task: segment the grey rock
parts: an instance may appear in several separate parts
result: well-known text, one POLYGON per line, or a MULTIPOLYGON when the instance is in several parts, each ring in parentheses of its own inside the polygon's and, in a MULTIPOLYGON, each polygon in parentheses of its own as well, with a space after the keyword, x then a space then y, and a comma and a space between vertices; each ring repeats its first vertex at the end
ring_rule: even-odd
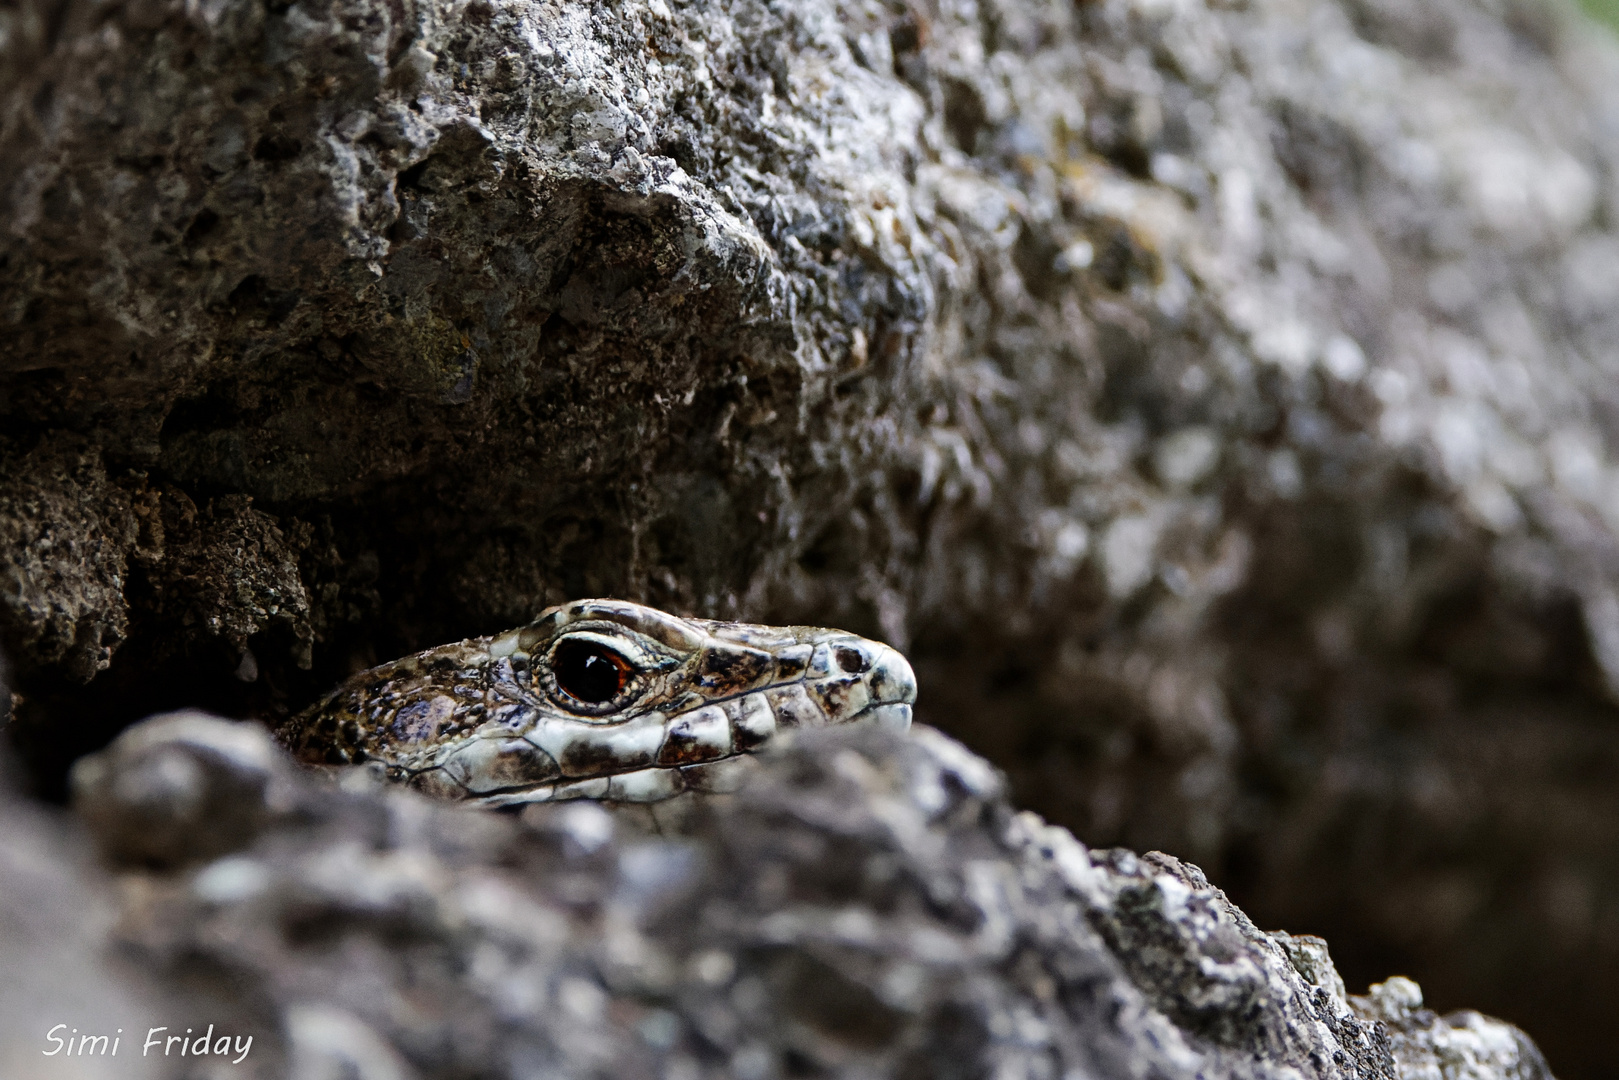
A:
MULTIPOLYGON (((1068 832, 1009 806, 1001 775, 958 743, 924 727, 909 738, 826 730, 771 758, 743 792, 693 806, 678 826, 585 803, 528 807, 519 818, 462 810, 349 772, 337 780, 287 771, 255 804, 267 825, 246 839, 176 801, 145 801, 150 826, 217 854, 208 862, 158 867, 66 865, 55 888, 119 916, 50 930, 126 957, 130 979, 186 998, 152 1020, 256 1038, 235 1076, 509 1076, 1348 1077, 1383 1080, 1537 1080, 1548 1076, 1532 1043, 1509 1026, 1473 1015, 1447 1021, 1413 1010, 1414 983, 1396 979, 1351 1002, 1320 940, 1261 933, 1197 868, 1165 855, 1089 851, 1068 832)), ((127 834, 95 792, 147 785, 154 753, 187 754, 212 789, 237 784, 246 762, 289 768, 260 729, 191 715, 143 723, 86 763, 102 786, 85 788, 84 821, 104 852, 123 852, 127 834)), ((35 913, 52 901, 10 875, 0 879, 0 912, 35 913)), ((173 1058, 160 1061, 158 1075, 191 1075, 173 1058)))
POLYGON ((4 583, 0 599, 14 647, 35 663, 61 663, 76 680, 87 681, 106 666, 127 631, 128 608, 124 593, 129 553, 135 542, 135 522, 128 499, 108 482, 98 449, 72 437, 51 437, 24 457, 7 459, 0 499, 0 569, 4 583))
POLYGON ((1530 0, 1326 0, 720 4, 310 3, 35 0, 0 15, 0 638, 14 659, 31 766, 41 775, 176 696, 267 716, 306 703, 352 669, 459 636, 520 624, 547 602, 609 592, 699 614, 842 624, 908 648, 922 677, 921 713, 1006 766, 1020 800, 1096 842, 1165 848, 1230 871, 1249 908, 1275 921, 1329 928, 1363 983, 1388 950, 1407 958, 1437 998, 1511 1009, 1578 1072, 1603 1066, 1583 1031, 1614 1014, 1619 954, 1604 901, 1618 885, 1619 546, 1615 541, 1615 49, 1558 8, 1530 0))
POLYGON ((225 724, 200 712, 186 712, 155 718, 125 732, 107 752, 78 760, 72 774, 75 802, 109 862, 171 866, 216 858, 251 843, 288 797, 278 790, 287 783, 288 763, 266 739, 263 727, 249 722, 225 724))
POLYGON ((1512 1077, 1521 1080, 1543 1080, 1551 1075, 1539 1051, 1520 1030, 1469 1010, 1442 1017, 1422 1007, 1422 990, 1408 978, 1396 977, 1372 986, 1367 996, 1352 1001, 1359 1015, 1382 1021, 1392 1047, 1398 1072, 1402 1077, 1426 1080, 1469 1080, 1486 1077, 1512 1077))
POLYGON ((113 877, 98 863, 87 833, 60 809, 48 810, 18 799, 10 775, 12 762, 0 755, 0 973, 0 1071, 9 1076, 76 1076, 89 1080, 142 1079, 164 1075, 155 1063, 130 1048, 148 1015, 165 1013, 178 1004, 162 986, 120 960, 112 946, 119 904, 113 877), (106 1041, 81 1044, 79 1036, 105 1037, 106 1041), (114 1056, 112 1042, 123 1028, 122 1040, 114 1056), (81 1046, 96 1053, 76 1054, 81 1046))

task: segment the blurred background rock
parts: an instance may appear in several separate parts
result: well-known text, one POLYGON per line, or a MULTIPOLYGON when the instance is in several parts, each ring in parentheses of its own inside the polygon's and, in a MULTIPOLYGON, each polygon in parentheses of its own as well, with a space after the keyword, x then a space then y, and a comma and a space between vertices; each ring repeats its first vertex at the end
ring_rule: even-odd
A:
POLYGON ((447 639, 516 625, 559 599, 612 593, 696 614, 840 624, 905 647, 922 678, 919 712, 1006 768, 1017 798, 1096 844, 1160 848, 1201 864, 1260 924, 1327 936, 1353 991, 1396 971, 1415 976, 1437 1008, 1480 1007, 1526 1027, 1565 1079, 1617 1075, 1595 1032, 1619 1013, 1619 56, 1609 34, 1552 0, 1198 0, 626 3, 588 12, 519 3, 35 2, 0 12, 0 629, 19 696, 7 731, 40 795, 61 798, 69 764, 148 712, 191 704, 266 719, 300 707, 351 670, 447 639))

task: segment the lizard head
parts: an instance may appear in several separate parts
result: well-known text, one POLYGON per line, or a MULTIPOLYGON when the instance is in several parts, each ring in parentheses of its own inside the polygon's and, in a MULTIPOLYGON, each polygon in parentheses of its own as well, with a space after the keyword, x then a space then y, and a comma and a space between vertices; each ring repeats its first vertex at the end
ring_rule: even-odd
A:
POLYGON ((329 698, 281 728, 281 738, 306 760, 342 763, 378 761, 389 776, 433 794, 497 806, 578 798, 631 802, 657 801, 689 791, 723 791, 735 783, 756 752, 784 729, 854 723, 902 731, 909 727, 916 688, 910 664, 892 647, 844 632, 810 627, 778 627, 682 618, 648 607, 616 600, 581 600, 551 608, 520 630, 432 649, 355 676, 329 698))

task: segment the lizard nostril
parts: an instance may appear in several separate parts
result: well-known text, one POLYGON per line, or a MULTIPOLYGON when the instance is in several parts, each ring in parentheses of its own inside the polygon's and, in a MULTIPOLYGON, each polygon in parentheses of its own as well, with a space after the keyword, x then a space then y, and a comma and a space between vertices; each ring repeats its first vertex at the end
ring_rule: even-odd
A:
POLYGON ((849 647, 841 647, 835 650, 835 657, 839 667, 847 674, 859 674, 868 670, 870 666, 868 658, 859 650, 849 647))

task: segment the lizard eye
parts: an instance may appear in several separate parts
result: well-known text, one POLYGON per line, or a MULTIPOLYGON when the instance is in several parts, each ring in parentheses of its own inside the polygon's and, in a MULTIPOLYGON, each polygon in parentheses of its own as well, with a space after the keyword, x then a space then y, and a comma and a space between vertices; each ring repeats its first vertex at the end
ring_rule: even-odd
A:
POLYGON ((583 703, 597 705, 611 701, 619 695, 627 685, 632 669, 630 662, 616 651, 597 641, 589 640, 564 640, 553 650, 552 663, 557 685, 563 692, 583 703))

